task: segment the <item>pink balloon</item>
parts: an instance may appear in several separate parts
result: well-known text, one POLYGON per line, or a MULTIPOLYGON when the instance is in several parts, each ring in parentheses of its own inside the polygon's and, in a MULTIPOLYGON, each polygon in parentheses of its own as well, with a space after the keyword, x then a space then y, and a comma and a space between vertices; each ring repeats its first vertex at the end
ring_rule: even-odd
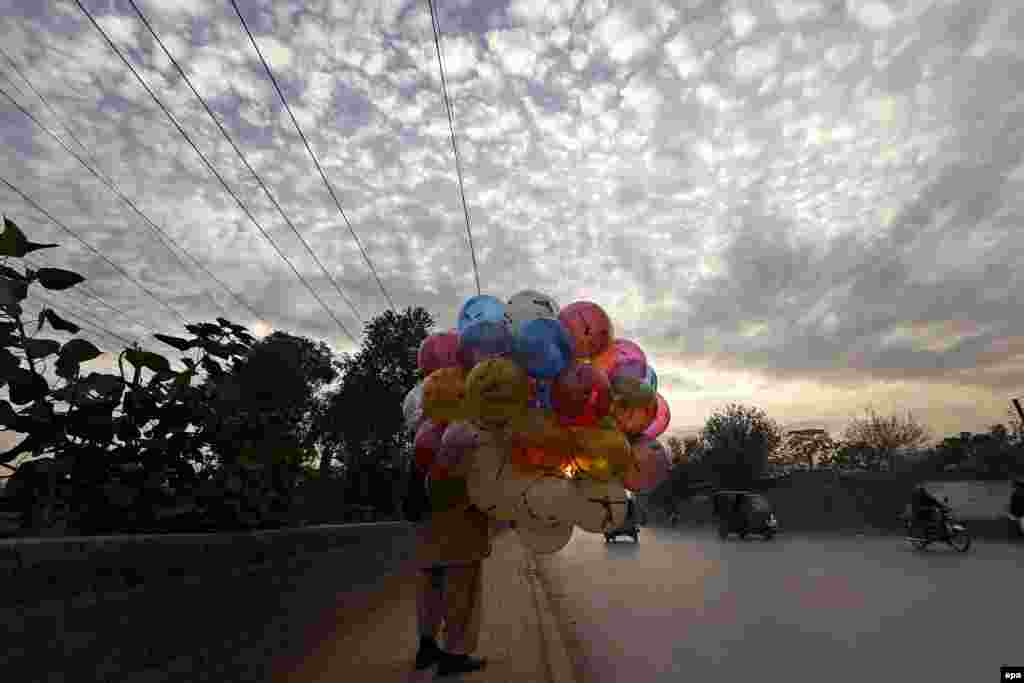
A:
POLYGON ((642 493, 647 492, 658 486, 667 477, 669 470, 669 458, 664 446, 659 442, 653 439, 645 437, 640 437, 631 444, 631 451, 635 461, 634 466, 630 467, 623 481, 624 488, 636 493, 642 493))
POLYGON ((472 453, 481 443, 481 433, 471 423, 463 421, 450 423, 442 436, 440 450, 435 461, 448 467, 452 467, 461 463, 464 457, 472 453))
POLYGON ((657 414, 649 427, 643 432, 643 436, 652 439, 656 438, 665 432, 670 423, 671 415, 668 403, 660 393, 657 396, 658 405, 657 414))
POLYGON ((424 376, 428 376, 435 371, 442 368, 459 366, 458 351, 459 339, 457 333, 449 332, 433 334, 424 339, 419 348, 417 359, 419 369, 423 371, 424 376))
POLYGON ((427 419, 419 426, 414 442, 415 463, 424 470, 429 469, 441 448, 442 442, 442 437, 447 425, 427 419))
POLYGON ((609 373, 609 379, 613 380, 619 377, 628 376, 642 381, 646 379, 647 373, 647 361, 645 353, 635 342, 624 339, 616 339, 613 344, 613 351, 615 355, 614 365, 609 373))

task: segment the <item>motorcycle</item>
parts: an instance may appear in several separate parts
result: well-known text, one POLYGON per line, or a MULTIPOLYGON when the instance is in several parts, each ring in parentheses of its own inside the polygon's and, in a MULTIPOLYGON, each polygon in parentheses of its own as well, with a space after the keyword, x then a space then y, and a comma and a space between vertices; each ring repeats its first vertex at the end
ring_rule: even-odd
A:
POLYGON ((965 524, 953 517, 951 510, 948 506, 941 509, 941 520, 937 523, 930 523, 921 528, 915 528, 915 519, 906 517, 905 522, 907 534, 906 538, 917 550, 922 550, 932 543, 937 542, 942 542, 946 543, 959 552, 964 553, 970 548, 972 540, 971 536, 965 524))

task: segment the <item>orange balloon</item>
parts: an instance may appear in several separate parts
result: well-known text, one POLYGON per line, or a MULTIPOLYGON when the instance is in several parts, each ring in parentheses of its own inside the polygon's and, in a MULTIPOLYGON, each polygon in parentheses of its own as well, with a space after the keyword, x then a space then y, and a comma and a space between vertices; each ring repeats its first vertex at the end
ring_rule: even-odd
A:
POLYGON ((460 367, 449 367, 436 370, 425 379, 423 390, 423 414, 431 420, 449 422, 465 419, 466 413, 466 372, 460 367))
POLYGON ((614 367, 617 361, 616 348, 612 345, 600 353, 592 357, 590 361, 593 365, 601 369, 608 375, 614 367))

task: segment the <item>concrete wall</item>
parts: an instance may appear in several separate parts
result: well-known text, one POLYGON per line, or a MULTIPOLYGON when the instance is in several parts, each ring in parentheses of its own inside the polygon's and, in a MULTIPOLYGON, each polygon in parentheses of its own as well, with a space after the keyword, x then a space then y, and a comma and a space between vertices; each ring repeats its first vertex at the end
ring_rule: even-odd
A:
POLYGON ((0 545, 0 633, 4 633, 4 646, 0 651, 0 672, 5 683, 75 681, 147 682, 164 681, 266 681, 274 662, 303 649, 303 643, 334 610, 336 595, 370 584, 412 558, 413 536, 410 525, 395 523, 326 526, 258 533, 1 540, 0 545))

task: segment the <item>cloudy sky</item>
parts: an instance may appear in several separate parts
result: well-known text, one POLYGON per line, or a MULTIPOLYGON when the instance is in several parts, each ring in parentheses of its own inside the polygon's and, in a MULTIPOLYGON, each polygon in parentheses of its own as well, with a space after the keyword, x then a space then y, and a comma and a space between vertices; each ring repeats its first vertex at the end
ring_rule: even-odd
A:
MULTIPOLYGON (((1004 421, 1010 398, 1024 393, 1024 319, 1016 302, 1024 210, 1024 6, 1014 0, 705 0, 602 2, 550 0, 437 0, 439 18, 482 291, 504 298, 526 287, 550 293, 561 303, 593 299, 609 311, 619 333, 647 349, 673 411, 673 432, 693 432, 713 410, 732 400, 757 405, 785 424, 839 429, 863 407, 916 412, 938 436, 1004 421)), ((126 0, 81 0, 342 326, 358 338, 363 322, 390 306, 360 249, 360 243, 395 306, 425 306, 445 328, 476 289, 426 0, 237 0, 360 242, 354 240, 228 0, 135 0, 141 10, 282 209, 279 213, 126 0), (346 299, 297 240, 282 212, 307 241, 346 299)), ((324 339, 342 352, 354 344, 242 211, 73 0, 0 0, 0 87, 104 175, 192 257, 167 247, 146 222, 4 96, 0 95, 0 175, 142 283, 164 306, 83 247, 0 182, 1 208, 35 240, 61 242, 61 249, 37 253, 35 262, 78 269, 114 311, 89 298, 65 295, 66 308, 126 338, 182 330, 174 309, 191 322, 224 315, 259 332, 274 328, 324 339), (53 108, 44 106, 7 57, 53 108), (192 265, 194 257, 228 289, 192 265)), ((114 350, 118 340, 95 336, 114 350)))

